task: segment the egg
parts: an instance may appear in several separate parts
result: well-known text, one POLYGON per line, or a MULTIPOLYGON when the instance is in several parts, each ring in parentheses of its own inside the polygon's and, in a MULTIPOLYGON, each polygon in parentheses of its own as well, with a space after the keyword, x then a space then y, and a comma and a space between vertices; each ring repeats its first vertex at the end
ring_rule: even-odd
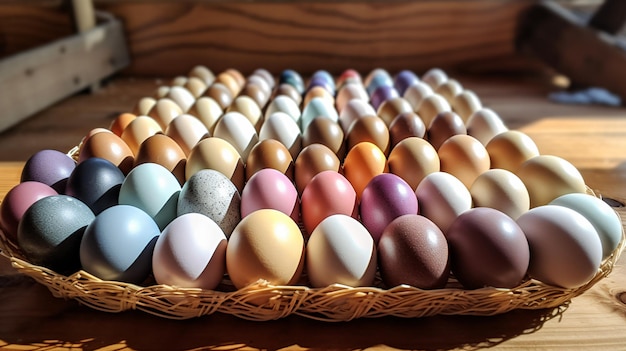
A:
POLYGON ((431 87, 425 83, 420 81, 408 87, 406 91, 404 92, 403 97, 412 107, 414 112, 418 112, 421 106, 426 97, 434 94, 434 93, 431 87))
POLYGON ((350 182, 354 188, 359 199, 369 181, 377 175, 388 172, 387 160, 383 152, 375 145, 369 142, 361 142, 350 149, 345 158, 343 166, 345 176, 350 182))
POLYGON ((271 72, 264 68, 256 68, 252 75, 256 75, 260 76, 266 80, 270 87, 271 88, 275 87, 276 82, 275 78, 271 72))
POLYGON ((72 172, 68 179, 65 193, 80 200, 90 208, 96 215, 108 208, 117 204, 121 185, 125 179, 125 177, 121 170, 108 160, 97 158, 90 158, 78 164, 72 172))
POLYGON ((192 95, 194 98, 194 104, 196 99, 200 97, 201 97, 203 93, 204 93, 208 86, 203 80, 197 77, 189 77, 185 83, 184 86, 192 95))
POLYGON ((260 108, 256 102, 251 98, 247 96, 238 96, 226 110, 228 112, 234 111, 243 114, 250 122, 258 132, 263 122, 263 117, 262 112, 260 108))
POLYGON ((358 99, 367 102, 369 101, 369 97, 365 89, 361 84, 357 83, 347 83, 339 89, 336 96, 335 103, 337 111, 341 115, 342 111, 350 101, 354 99, 358 99))
POLYGON ((300 105, 302 101, 302 97, 296 88, 292 85, 285 83, 280 83, 273 93, 275 97, 282 96, 283 96, 287 97, 291 99, 298 105, 300 105))
POLYGON ((233 230, 241 218, 241 196, 234 184, 224 175, 216 170, 208 169, 203 169, 191 176, 183 186, 178 197, 177 210, 177 217, 187 213, 198 213, 203 214, 215 221, 229 238, 233 230))
POLYGON ((289 151, 291 157, 295 159, 302 149, 302 136, 299 128, 295 120, 285 112, 276 111, 278 112, 270 114, 266 119, 260 129, 259 136, 259 140, 274 139, 282 143, 289 151))
POLYGON ((99 133, 92 136, 86 140, 81 147, 78 156, 78 163, 82 162, 90 158, 95 157, 105 159, 113 163, 126 175, 132 168, 134 163, 134 156, 133 152, 126 143, 126 142, 115 134, 109 133, 99 133))
POLYGON ((328 217, 319 224, 311 234, 306 247, 306 267, 311 285, 318 288, 325 287, 335 284, 340 284, 354 287, 363 286, 372 286, 375 278, 377 263, 376 247, 373 239, 365 227, 358 221, 350 216, 340 214, 336 214, 328 217))
POLYGON ((372 106, 365 100, 357 99, 351 99, 345 106, 342 110, 338 121, 341 126, 344 133, 347 133, 352 124, 358 119, 365 116, 376 116, 376 112, 372 106))
POLYGON ((304 107, 305 105, 306 107, 313 98, 323 98, 329 105, 334 106, 335 104, 335 100, 332 94, 328 90, 321 86, 313 86, 306 91, 303 102, 304 107))
POLYGON ((452 105, 455 112, 461 117, 465 123, 471 115, 478 111, 483 107, 481 102, 477 95, 473 91, 469 90, 465 90, 454 97, 454 101, 452 105))
POLYGON ((132 114, 137 115, 135 116, 143 115, 147 115, 154 106, 155 105, 157 100, 155 98, 151 97, 142 97, 137 103, 132 110, 132 114))
POLYGON ((387 126, 390 125, 394 118, 400 114, 413 112, 413 109, 409 102, 403 98, 399 96, 388 100, 382 103, 377 110, 377 115, 384 121, 387 126))
POLYGON ((531 253, 524 233, 518 224, 512 218, 501 212, 491 208, 482 207, 469 210, 459 215, 446 232, 446 237, 448 241, 452 273, 466 289, 473 289, 485 287, 512 288, 520 284, 526 275, 529 265, 531 253))
POLYGON ((425 97, 419 106, 419 109, 415 112, 421 117, 423 121, 425 126, 429 127, 434 117, 443 112, 452 111, 452 110, 448 102, 441 96, 434 93, 425 97))
POLYGON ((487 108, 482 108, 471 115, 466 122, 467 134, 474 137, 486 146, 491 139, 495 136, 508 130, 501 118, 491 109, 487 108))
POLYGON ((526 236, 530 249, 531 258, 528 272, 529 276, 546 284, 566 288, 576 288, 590 281, 597 272, 602 259, 602 243, 594 227, 583 215, 565 206, 546 205, 533 208, 518 218, 517 222, 526 236))
POLYGON ((311 76, 311 78, 309 82, 309 86, 312 86, 314 81, 318 80, 323 83, 322 85, 327 89, 334 95, 334 92, 336 89, 334 78, 331 73, 325 70, 316 70, 311 76))
POLYGON ((337 86, 340 87, 344 86, 344 85, 352 83, 363 84, 363 81, 361 76, 359 72, 353 69, 346 69, 341 73, 337 79, 337 86))
POLYGON ((17 244, 17 239, 18 225, 25 212, 33 203, 42 198, 59 194, 51 187, 43 183, 35 181, 25 181, 14 186, 6 193, 0 205, 0 228, 10 242, 17 244))
POLYGON ((127 145, 133 153, 133 156, 137 154, 140 144, 149 137, 158 133, 163 133, 163 129, 161 127, 153 118, 146 116, 139 116, 132 121, 131 121, 127 127, 122 133, 121 138, 127 145))
POLYGON ((304 239, 297 224, 287 215, 279 211, 271 209, 263 209, 254 212, 243 218, 233 231, 227 246, 226 257, 226 264, 228 273, 233 283, 237 289, 241 289, 260 280, 266 281, 272 285, 290 285, 297 282, 303 272, 305 247, 304 239))
POLYGON ((365 116, 358 119, 352 124, 348 133, 347 134, 347 143, 346 147, 350 149, 361 142, 371 142, 381 149, 387 156, 390 148, 390 139, 388 127, 382 119, 376 116, 365 116))
POLYGON ((460 180, 449 173, 441 172, 434 172, 427 175, 419 184, 415 191, 418 201, 419 213, 434 222, 442 231, 444 235, 452 223, 460 214, 468 210, 472 207, 472 200, 470 192, 460 180))
POLYGON ((449 79, 443 83, 436 88, 435 93, 440 95, 446 99, 450 105, 454 105, 455 97, 464 91, 462 86, 457 80, 453 79, 449 79))
POLYGON ((403 95, 407 88, 415 83, 419 82, 419 78, 417 76, 413 71, 409 70, 403 70, 399 72, 394 76, 394 87, 400 95, 403 95))
POLYGON ((179 145, 173 139, 166 135, 160 134, 155 134, 147 139, 141 144, 134 162, 135 166, 146 163, 156 163, 168 169, 176 178, 182 186, 185 180, 186 155, 179 145))
POLYGON ((372 106, 375 110, 379 110, 380 107, 387 101, 396 99, 400 97, 397 91, 390 85, 384 85, 375 89, 370 96, 370 102, 372 106))
POLYGON ((284 95, 278 95, 270 102, 265 111, 265 121, 273 114, 277 112, 281 112, 286 114, 290 116, 293 121, 298 125, 301 116, 301 112, 299 108, 297 103, 289 97, 284 95))
POLYGON ((207 88, 203 95, 211 98, 217 102, 222 110, 225 110, 232 102, 234 97, 232 92, 227 86, 222 83, 216 81, 207 88))
POLYGON ((197 213, 188 213, 174 219, 160 234, 155 245, 152 258, 152 269, 156 283, 185 288, 199 288, 207 290, 213 290, 219 285, 226 271, 226 255, 227 239, 223 232, 218 225, 207 217, 197 213))
POLYGON ((278 141, 273 139, 267 139, 259 142, 253 147, 248 157, 246 164, 246 179, 250 179, 255 173, 263 169, 268 168, 274 169, 285 175, 290 180, 294 178, 294 163, 290 153, 284 145, 278 141))
POLYGON ((274 209, 282 212, 290 216, 295 222, 299 222, 300 212, 300 204, 297 190, 289 178, 279 171, 271 168, 266 168, 258 171, 252 175, 246 184, 241 195, 241 216, 242 218, 257 210, 264 209, 274 209))
POLYGON ((216 77, 214 84, 221 84, 225 86, 233 97, 237 96, 242 86, 239 83, 238 79, 240 74, 232 74, 232 71, 228 72, 224 71, 224 72, 219 73, 216 77))
POLYGON ((175 102, 179 106, 183 113, 189 110, 189 108, 195 103, 196 97, 188 89, 183 86, 172 86, 169 90, 168 94, 165 96, 169 99, 175 102))
POLYGON ((375 243, 377 244, 385 228, 396 218, 406 214, 418 214, 418 202, 414 190, 401 178, 394 174, 388 173, 383 173, 372 178, 363 191, 360 202, 359 210, 361 221, 373 237, 375 243))
POLYGON ((235 81, 239 87, 243 86, 245 84, 246 80, 244 76, 238 69, 232 68, 228 68, 221 73, 225 73, 231 75, 235 80, 235 81))
POLYGON ((46 267, 62 274, 75 273, 80 267, 79 249, 83 234, 87 226, 96 218, 89 207, 76 198, 65 195, 53 195, 44 197, 33 203, 24 213, 18 226, 17 241, 20 248, 30 263, 46 267))
POLYGON ((192 105, 187 113, 194 116, 200 120, 208 130, 210 134, 213 134, 215 126, 217 122, 222 115, 223 111, 221 107, 214 99, 209 97, 204 96, 197 99, 194 105, 192 105))
POLYGON ((153 108, 149 111, 148 116, 155 120, 161 129, 165 130, 172 120, 179 116, 184 112, 182 108, 174 101, 168 98, 162 98, 157 100, 157 101, 153 108))
POLYGON ((211 137, 202 140, 193 148, 188 157, 185 169, 186 180, 202 169, 212 169, 218 171, 228 177, 238 190, 242 191, 245 181, 245 170, 243 161, 237 150, 228 142, 220 138, 215 137, 211 137))
POLYGON ((432 89, 436 89, 448 80, 448 75, 442 69, 434 67, 430 69, 422 75, 421 80, 425 83, 429 85, 432 89))
POLYGON ((205 125, 197 118, 188 114, 183 114, 174 119, 168 126, 164 133, 174 140, 180 147, 187 156, 193 147, 201 140, 211 135, 205 125))
POLYGON ((154 92, 153 94, 154 98, 159 99, 166 98, 168 93, 169 93, 170 87, 171 86, 159 86, 154 92))
POLYGON ((500 168, 508 170, 515 173, 524 162, 534 157, 539 155, 539 151, 535 143, 529 136, 522 132, 514 130, 507 130, 496 135, 487 143, 485 147, 490 157, 491 168, 500 168))
POLYGON ((570 193, 558 197, 549 203, 552 205, 557 205, 566 207, 574 210, 584 216, 593 226, 599 236, 602 246, 602 259, 609 257, 619 245, 622 238, 623 227, 620 218, 613 209, 604 201, 590 194, 574 193, 570 193))
MULTIPOLYGON (((264 97, 268 98, 271 94, 272 92, 272 88, 266 79, 259 75, 254 74, 249 76, 248 77, 244 85, 245 86, 254 86, 258 87, 261 91, 264 97)), ((261 104, 257 105, 261 108, 261 104)))
POLYGON ((438 114, 433 118, 428 128, 427 134, 427 138, 434 148, 438 150, 442 143, 454 135, 467 134, 466 128, 464 123, 460 116, 459 116, 454 112, 450 111, 446 111, 438 114))
POLYGON ((512 218, 515 219, 530 209, 530 198, 527 190, 523 182, 512 172, 502 169, 491 169, 484 172, 478 176, 469 189, 475 207, 488 207, 496 209, 506 214, 512 218))
POLYGON ((203 65, 196 65, 189 71, 188 76, 191 77, 196 77, 202 80, 207 86, 211 85, 214 81, 215 79, 215 75, 210 69, 203 65))
POLYGON ((431 221, 423 216, 415 214, 407 214, 394 219, 384 230, 377 246, 378 262, 382 279, 387 287, 391 288, 401 285, 409 285, 421 289, 436 289, 445 287, 449 276, 449 257, 447 240, 439 228, 431 221))
POLYGON ((340 171, 341 167, 341 163, 336 154, 326 146, 322 144, 312 144, 302 149, 295 161, 294 172, 295 184, 300 195, 312 178, 317 174, 325 170, 340 171))
POLYGON ((307 126, 302 135, 302 146, 305 147, 309 145, 318 143, 328 146, 341 160, 345 154, 345 147, 344 138, 345 136, 341 128, 337 122, 325 117, 320 116, 312 120, 307 126))
POLYGON ((266 105, 271 96, 262 88, 259 84, 252 81, 248 81, 243 87, 241 93, 240 91, 240 96, 245 96, 249 97, 256 103, 259 108, 263 109, 266 105))
POLYGON ((407 113, 402 113, 398 115, 393 119, 388 128, 390 140, 390 147, 393 148, 404 139, 410 137, 424 138, 426 132, 426 128, 423 122, 419 116, 411 111, 407 113))
POLYGON ((393 87, 393 80, 389 72, 382 68, 378 68, 371 71, 366 77, 364 84, 369 95, 371 96, 374 92, 374 91, 380 87, 393 87))
POLYGON ((424 177, 429 174, 440 171, 440 162, 438 154, 431 144, 423 139, 416 137, 408 137, 396 145, 391 152, 388 158, 387 164, 390 172, 399 176, 409 184, 411 188, 415 190, 424 177))
POLYGON ((287 69, 282 71, 279 78, 279 82, 288 84, 294 87, 299 94, 303 93, 305 89, 304 82, 300 74, 294 70, 290 69, 287 69))
POLYGON ((581 174, 576 167, 566 160, 560 157, 552 155, 540 155, 532 158, 523 163, 516 174, 522 181, 528 190, 531 208, 547 204, 561 195, 572 193, 585 193, 587 188, 584 180, 581 174))
POLYGON ((121 113, 112 121, 109 127, 109 129, 116 135, 120 137, 123 131, 131 121, 137 117, 135 114, 129 113, 121 113))
POLYGON ((458 134, 447 139, 440 147, 438 151, 441 171, 449 173, 461 180, 465 186, 469 189, 476 178, 482 173, 490 169, 490 158, 484 146, 476 139, 468 135, 462 134, 458 134))
POLYGON ((304 106, 301 117, 300 121, 301 125, 300 126, 302 131, 306 131, 310 123, 314 120, 321 116, 329 119, 333 122, 338 122, 338 114, 334 107, 333 103, 321 97, 314 97, 308 104, 304 106))
POLYGON ((31 181, 35 181, 40 182, 52 187, 55 191, 61 194, 65 192, 65 186, 70 175, 76 166, 75 161, 65 153, 56 150, 46 149, 37 152, 28 158, 22 170, 20 178, 20 182, 31 181))
POLYGON ((303 190, 301 199, 302 207, 302 221, 307 234, 310 235, 320 222, 331 215, 338 214, 342 214, 357 218, 358 214, 358 203, 356 193, 349 181, 341 174, 332 170, 327 170, 319 173, 313 177, 303 190))
POLYGON ((131 205, 140 209, 147 213, 156 223, 161 230, 177 216, 177 202, 181 187, 175 176, 167 168, 155 163, 145 163, 137 166, 131 170, 122 183, 119 193, 118 204, 131 205))
POLYGON ((109 208, 100 213, 87 227, 80 243, 80 260, 84 270, 103 280, 118 281, 139 284, 146 280, 152 271, 152 258, 154 246, 160 234, 159 228, 150 216, 139 208, 128 205, 118 205, 109 208))
POLYGON ((258 141, 258 135, 255 128, 245 116, 238 112, 229 112, 224 114, 216 124, 213 136, 223 139, 230 143, 236 149, 243 160, 246 160, 252 148, 258 141))

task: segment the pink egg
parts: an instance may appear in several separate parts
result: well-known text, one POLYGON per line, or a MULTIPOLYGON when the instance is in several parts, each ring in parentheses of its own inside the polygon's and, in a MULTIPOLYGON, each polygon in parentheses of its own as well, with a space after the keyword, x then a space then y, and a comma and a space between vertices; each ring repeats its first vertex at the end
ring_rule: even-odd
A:
POLYGON ((258 171, 251 176, 244 188, 241 195, 241 216, 242 218, 255 211, 262 209, 274 209, 289 215, 294 221, 298 222, 300 211, 298 197, 298 193, 295 187, 288 177, 280 171, 270 168, 266 168, 258 171))
POLYGON ((11 241, 16 242, 17 236, 17 230, 19 222, 26 211, 33 203, 42 198, 53 195, 57 195, 57 192, 51 187, 43 183, 35 181, 25 181, 12 188, 6 195, 0 206, 0 225, 6 236, 11 241))

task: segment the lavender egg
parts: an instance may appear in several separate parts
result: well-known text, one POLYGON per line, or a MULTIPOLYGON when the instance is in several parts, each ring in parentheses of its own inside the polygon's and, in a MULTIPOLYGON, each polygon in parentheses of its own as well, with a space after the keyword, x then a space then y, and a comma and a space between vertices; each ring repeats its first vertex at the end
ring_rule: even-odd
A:
POLYGON ((66 154, 60 151, 47 149, 48 150, 42 150, 32 155, 27 161, 21 173, 21 182, 30 181, 37 181, 50 186, 59 193, 65 193, 65 189, 68 178, 76 166, 75 161, 66 154))
POLYGON ((398 93, 392 86, 388 85, 384 85, 375 89, 371 95, 370 101, 375 110, 378 110, 379 106, 384 102, 393 98, 399 97, 398 93))
POLYGON ((416 74, 409 70, 403 70, 397 74, 394 78, 394 87, 400 95, 404 95, 404 93, 408 87, 418 82, 419 80, 416 74))

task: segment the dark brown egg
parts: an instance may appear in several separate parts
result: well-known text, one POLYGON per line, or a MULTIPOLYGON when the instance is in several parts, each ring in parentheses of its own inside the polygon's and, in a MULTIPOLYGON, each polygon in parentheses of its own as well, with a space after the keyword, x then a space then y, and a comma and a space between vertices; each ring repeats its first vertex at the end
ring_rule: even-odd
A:
POLYGON ((426 132, 426 128, 421 118, 413 112, 405 112, 407 113, 402 113, 395 117, 389 126, 390 142, 392 148, 405 138, 412 137, 424 138, 426 132))
POLYGON ((329 118, 320 116, 313 119, 309 124, 303 134, 302 142, 302 146, 305 147, 309 145, 317 143, 325 145, 335 153, 340 160, 345 156, 345 151, 344 134, 342 129, 338 123, 329 118))
POLYGON ((380 118, 376 116, 366 116, 360 118, 353 122, 347 136, 347 145, 348 150, 354 146, 361 142, 371 142, 380 148, 386 156, 389 154, 390 146, 390 142, 389 131, 384 121, 380 118))
POLYGON ((323 171, 331 170, 338 172, 340 171, 341 162, 334 152, 329 148, 322 144, 312 144, 302 149, 295 162, 294 177, 297 190, 301 195, 306 186, 315 175, 323 171))
POLYGON ((460 116, 453 112, 448 111, 442 112, 436 115, 432 121, 428 130, 428 139, 434 148, 438 150, 442 143, 452 136, 460 134, 467 134, 466 128, 464 123, 460 116))
POLYGON ((161 134, 156 134, 146 139, 140 146, 139 150, 134 162, 134 166, 145 163, 154 163, 159 164, 173 173, 181 185, 183 185, 185 181, 185 177, 186 155, 177 142, 168 136, 161 134))
POLYGON ((246 179, 248 179, 259 170, 266 168, 270 168, 275 169, 286 175, 289 179, 293 181, 294 175, 294 163, 291 155, 288 149, 283 144, 276 140, 272 139, 266 139, 257 143, 251 150, 246 163, 246 179))

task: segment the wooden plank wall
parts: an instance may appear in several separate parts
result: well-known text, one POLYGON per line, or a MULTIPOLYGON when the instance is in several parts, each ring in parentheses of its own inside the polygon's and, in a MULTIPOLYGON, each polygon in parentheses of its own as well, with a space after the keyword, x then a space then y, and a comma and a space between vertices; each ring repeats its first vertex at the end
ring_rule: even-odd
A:
MULTIPOLYGON (((411 69, 419 73, 433 67, 464 71, 503 71, 533 69, 537 67, 536 62, 516 54, 513 43, 518 15, 536 1, 526 0, 366 1, 333 2, 329 1, 245 1, 129 1, 95 0, 96 8, 112 13, 124 22, 133 63, 123 72, 128 75, 145 76, 172 76, 187 73, 195 64, 203 64, 218 72, 233 67, 247 73, 261 66, 277 73, 284 68, 293 68, 306 75, 321 67, 337 74, 348 67, 365 72, 377 67, 384 67, 390 70, 411 69)), ((37 1, 35 5, 12 1, 0 5, 0 58, 63 35, 74 30, 66 1, 37 1)))

